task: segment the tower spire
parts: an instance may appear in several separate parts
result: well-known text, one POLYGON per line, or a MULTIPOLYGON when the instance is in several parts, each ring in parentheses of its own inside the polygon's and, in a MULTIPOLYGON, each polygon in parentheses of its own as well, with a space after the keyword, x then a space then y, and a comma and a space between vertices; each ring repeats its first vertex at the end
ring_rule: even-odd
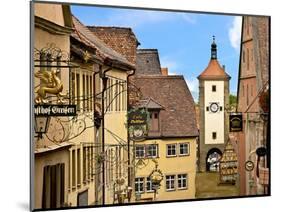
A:
POLYGON ((217 46, 215 42, 215 37, 213 34, 213 43, 211 45, 211 59, 217 59, 217 46))

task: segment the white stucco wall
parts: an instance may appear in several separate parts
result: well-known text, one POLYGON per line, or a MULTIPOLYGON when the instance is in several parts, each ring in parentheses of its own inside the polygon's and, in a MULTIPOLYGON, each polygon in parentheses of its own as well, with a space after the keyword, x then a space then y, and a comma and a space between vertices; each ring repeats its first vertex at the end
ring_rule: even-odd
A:
POLYGON ((205 112, 205 144, 223 144, 224 142, 224 90, 224 81, 206 81, 204 82, 205 96, 204 106, 205 112), (211 101, 212 102, 218 102, 219 106, 223 107, 222 111, 219 110, 215 113, 211 112, 210 109, 207 112, 205 107, 210 106, 211 101), (215 139, 212 138, 212 132, 216 132, 217 134, 217 138, 215 139), (212 92, 212 86, 216 84, 216 92, 212 92))

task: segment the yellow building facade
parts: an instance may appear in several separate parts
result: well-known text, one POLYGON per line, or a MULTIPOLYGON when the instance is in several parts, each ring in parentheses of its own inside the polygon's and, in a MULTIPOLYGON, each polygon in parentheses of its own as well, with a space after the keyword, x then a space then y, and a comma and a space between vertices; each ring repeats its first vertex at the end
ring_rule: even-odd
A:
POLYGON ((34 63, 34 74, 41 77, 34 77, 34 96, 36 104, 48 105, 57 104, 76 105, 76 116, 64 117, 49 117, 49 123, 47 132, 40 135, 35 133, 33 142, 34 160, 34 168, 32 174, 34 178, 34 200, 33 207, 37 209, 44 208, 56 208, 106 204, 113 204, 118 202, 118 194, 128 190, 128 156, 126 118, 127 104, 127 76, 135 67, 123 57, 94 36, 80 21, 71 15, 69 6, 57 4, 34 3, 35 26, 34 35, 34 52, 40 54, 39 60, 34 63), (52 73, 54 69, 59 69, 56 75, 63 87, 62 91, 64 95, 60 103, 58 96, 47 94, 43 102, 38 96, 38 90, 42 85, 42 73, 52 73), (51 59, 46 57, 42 58, 41 53, 46 50, 50 53, 58 52, 61 57, 51 59), (96 125, 96 117, 103 123, 103 127, 96 125), (65 54, 67 65, 61 62, 65 54), (104 115, 101 110, 102 103, 104 103, 104 115), (107 85, 104 85, 103 78, 107 78, 107 85))
MULTIPOLYGON (((34 161, 32 173, 33 179, 33 197, 32 208, 47 208, 62 207, 66 205, 67 201, 67 186, 69 182, 68 178, 69 166, 69 155, 68 148, 72 145, 69 142, 55 143, 45 137, 41 138, 35 135, 32 145, 34 154, 32 161, 34 161)), ((32 10, 34 13, 34 41, 33 45, 34 53, 34 60, 40 59, 37 54, 44 48, 47 52, 55 46, 56 48, 60 49, 67 54, 70 52, 70 34, 72 30, 71 23, 70 8, 67 6, 48 4, 43 4, 37 3, 32 5, 32 10), (54 17, 50 11, 55 11, 56 15, 54 17)), ((68 86, 68 68, 62 68, 60 71, 62 82, 67 89, 68 86)), ((47 67, 39 67, 35 65, 41 64, 43 63, 34 61, 34 74, 47 70, 47 67)), ((40 87, 41 82, 39 78, 34 77, 34 92, 40 87)), ((55 126, 55 119, 51 119, 49 126, 55 126)), ((41 60, 46 60, 47 55, 45 54, 41 60)), ((50 131, 49 135, 53 137, 55 135, 50 131)), ((36 98, 36 93, 34 93, 34 98, 36 98)))
POLYGON ((196 152, 196 148, 198 136, 198 129, 196 124, 195 105, 193 99, 183 76, 173 75, 168 75, 168 68, 161 68, 158 52, 156 49, 137 49, 136 72, 130 83, 133 84, 139 94, 135 95, 131 89, 130 96, 138 96, 131 108, 146 110, 149 117, 148 120, 148 131, 143 140, 139 141, 135 140, 135 182, 134 191, 136 195, 136 202, 149 201, 166 201, 190 199, 195 198, 196 152), (162 176, 162 180, 159 187, 152 182, 153 171, 158 169, 162 176))
POLYGON ((136 175, 135 182, 135 192, 141 195, 140 201, 144 200, 147 201, 162 201, 186 199, 191 199, 195 198, 195 182, 196 166, 194 158, 196 158, 196 139, 194 138, 185 139, 177 138, 171 139, 158 139, 146 140, 142 142, 137 142, 135 148, 138 149, 144 147, 145 151, 149 151, 149 146, 156 145, 156 157, 152 156, 136 157, 136 164, 140 158, 144 158, 144 164, 136 165, 135 174, 136 175), (158 168, 163 172, 163 179, 156 195, 155 196, 149 176, 156 164, 152 160, 155 159, 158 163, 158 168), (175 154, 168 155, 168 151, 171 147, 175 147, 175 154), (184 150, 186 144, 187 151, 184 150))

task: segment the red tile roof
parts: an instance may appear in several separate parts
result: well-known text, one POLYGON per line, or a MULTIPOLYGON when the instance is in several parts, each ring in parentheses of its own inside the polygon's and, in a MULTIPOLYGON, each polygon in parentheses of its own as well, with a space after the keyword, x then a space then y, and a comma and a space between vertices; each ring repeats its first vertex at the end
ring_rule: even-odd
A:
POLYGON ((211 59, 207 67, 198 77, 198 79, 230 79, 230 77, 224 70, 220 65, 218 61, 215 59, 211 59))
POLYGON ((160 136, 156 137, 193 137, 198 136, 198 129, 196 123, 195 107, 193 99, 191 94, 185 81, 183 76, 163 76, 151 75, 147 76, 143 75, 141 76, 137 76, 133 79, 133 83, 139 88, 142 94, 143 98, 151 98, 164 108, 160 111, 160 136))
POLYGON ((131 63, 122 55, 116 52, 110 48, 98 38, 85 26, 79 21, 76 17, 72 16, 72 20, 74 28, 74 32, 71 35, 71 37, 84 44, 88 46, 97 50, 96 54, 106 62, 106 61, 115 65, 120 66, 125 68, 123 69, 135 69, 135 66, 131 63))

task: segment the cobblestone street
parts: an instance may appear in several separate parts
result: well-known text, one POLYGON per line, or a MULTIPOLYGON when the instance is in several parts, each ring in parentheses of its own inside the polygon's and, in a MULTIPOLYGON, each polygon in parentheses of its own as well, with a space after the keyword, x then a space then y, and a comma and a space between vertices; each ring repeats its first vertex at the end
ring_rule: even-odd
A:
POLYGON ((206 198, 225 197, 229 197, 238 196, 239 194, 239 189, 236 185, 226 184, 222 185, 218 185, 219 181, 219 173, 210 173, 206 172, 208 173, 197 173, 196 176, 196 198, 206 198))

